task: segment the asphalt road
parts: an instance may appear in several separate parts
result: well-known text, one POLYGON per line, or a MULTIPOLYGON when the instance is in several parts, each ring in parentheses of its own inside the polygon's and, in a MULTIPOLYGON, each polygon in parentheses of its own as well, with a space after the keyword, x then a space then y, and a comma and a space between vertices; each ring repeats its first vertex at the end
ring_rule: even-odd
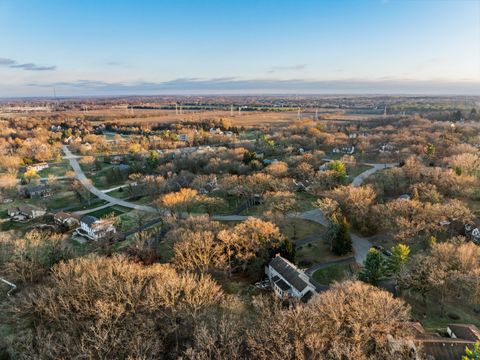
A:
MULTIPOLYGON (((102 209, 113 205, 117 205, 133 209, 159 214, 160 211, 165 215, 165 210, 158 209, 149 206, 136 204, 110 196, 104 191, 97 189, 85 175, 78 162, 78 156, 73 155, 65 144, 63 150, 65 154, 64 158, 69 160, 70 164, 74 171, 77 179, 81 182, 84 187, 97 197, 108 202, 110 204, 103 205, 95 209, 86 210, 77 212, 78 215, 82 215, 92 211, 102 209)), ((367 238, 355 234, 351 234, 353 246, 355 254, 355 259, 357 263, 362 264, 366 258, 368 251, 373 245, 367 238)), ((298 218, 318 223, 324 226, 328 226, 329 222, 324 215, 318 208, 301 213, 291 214, 287 216, 294 218, 298 218)), ((395 167, 399 164, 365 164, 373 167, 365 171, 353 179, 352 186, 360 186, 367 177, 382 169, 395 167)), ((249 216, 235 215, 214 215, 210 218, 217 221, 245 221, 249 216)))
POLYGON ((159 210, 153 207, 148 206, 144 205, 140 205, 109 196, 109 195, 95 187, 89 179, 85 175, 78 162, 78 157, 72 154, 66 145, 64 145, 63 150, 65 154, 64 158, 69 160, 69 162, 75 173, 76 178, 80 181, 85 188, 89 190, 92 194, 105 201, 109 202, 110 206, 115 205, 123 206, 124 207, 143 211, 158 214, 159 210))

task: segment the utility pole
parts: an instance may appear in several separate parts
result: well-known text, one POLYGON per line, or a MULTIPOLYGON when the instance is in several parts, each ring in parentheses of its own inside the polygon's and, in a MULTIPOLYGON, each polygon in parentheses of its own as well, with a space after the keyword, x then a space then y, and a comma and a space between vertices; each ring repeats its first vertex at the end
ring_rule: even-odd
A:
POLYGON ((318 121, 318 108, 316 108, 315 115, 315 120, 318 121))

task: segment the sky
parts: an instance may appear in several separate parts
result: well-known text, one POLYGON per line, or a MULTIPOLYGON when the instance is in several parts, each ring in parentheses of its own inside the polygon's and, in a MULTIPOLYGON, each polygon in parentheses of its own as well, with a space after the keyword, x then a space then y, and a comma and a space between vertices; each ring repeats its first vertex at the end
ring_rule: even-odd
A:
POLYGON ((158 1, 136 0, 0 0, 0 97, 39 96, 65 96, 83 96, 161 94, 357 94, 480 94, 480 0, 236 0, 192 0, 158 1))

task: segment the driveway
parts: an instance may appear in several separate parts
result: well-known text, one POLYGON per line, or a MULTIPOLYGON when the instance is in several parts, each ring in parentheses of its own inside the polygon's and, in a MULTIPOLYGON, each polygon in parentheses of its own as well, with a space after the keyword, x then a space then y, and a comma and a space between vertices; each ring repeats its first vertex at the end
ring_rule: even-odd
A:
POLYGON ((366 179, 373 174, 378 171, 384 169, 391 168, 395 167, 399 165, 398 163, 382 164, 377 164, 365 163, 365 165, 371 166, 371 168, 363 172, 354 178, 352 182, 352 186, 357 187, 361 185, 364 181, 366 179))
MULTIPOLYGON (((103 205, 95 209, 80 211, 76 214, 82 215, 92 211, 102 209, 113 205, 117 205, 129 208, 148 212, 163 215, 168 211, 149 206, 136 204, 110 196, 103 191, 97 189, 85 175, 78 162, 79 157, 72 154, 68 147, 64 145, 63 150, 65 154, 64 158, 69 160, 70 164, 74 171, 76 177, 86 189, 99 198, 108 202, 109 204, 103 205)), ((352 241, 355 254, 355 259, 357 263, 362 264, 366 258, 368 251, 373 245, 367 238, 355 234, 351 234, 352 241)), ((329 225, 329 221, 319 209, 314 209, 300 213, 287 214, 287 216, 293 218, 298 218, 318 223, 326 227, 329 225)), ((397 164, 366 164, 372 166, 372 168, 357 176, 352 183, 355 186, 359 186, 369 176, 379 170, 386 168, 397 166, 397 164)), ((234 215, 213 215, 211 220, 222 221, 245 221, 250 216, 234 215)))
POLYGON ((63 151, 65 154, 64 158, 69 160, 69 162, 75 173, 76 178, 81 182, 83 186, 87 189, 93 194, 99 198, 106 201, 111 205, 116 205, 147 212, 159 214, 159 209, 152 207, 144 205, 140 205, 136 204, 116 198, 112 197, 95 187, 89 179, 85 175, 78 162, 78 156, 73 155, 66 145, 63 146, 63 151))
POLYGON ((317 270, 324 268, 326 268, 333 265, 344 264, 348 264, 352 263, 356 261, 353 257, 348 257, 348 258, 330 261, 328 262, 320 263, 316 264, 309 268, 305 270, 306 276, 307 274, 310 278, 317 270))

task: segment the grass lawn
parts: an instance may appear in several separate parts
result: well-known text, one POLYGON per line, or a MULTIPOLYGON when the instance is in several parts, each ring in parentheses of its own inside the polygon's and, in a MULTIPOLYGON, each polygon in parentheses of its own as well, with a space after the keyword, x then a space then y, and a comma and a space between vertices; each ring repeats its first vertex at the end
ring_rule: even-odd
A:
POLYGON ((72 170, 68 162, 61 162, 63 163, 58 163, 50 164, 49 167, 38 172, 38 175, 43 178, 47 178, 49 175, 57 177, 61 176, 65 176, 65 172, 72 170))
POLYGON ((88 241, 82 244, 70 238, 69 238, 66 243, 68 247, 73 253, 75 257, 80 257, 86 255, 90 253, 94 250, 97 245, 95 242, 88 241))
POLYGON ((112 214, 117 217, 129 211, 130 211, 130 209, 115 205, 115 206, 110 207, 98 210, 94 212, 87 214, 98 218, 102 218, 108 216, 112 214))
POLYGON ((159 244, 156 250, 157 255, 162 263, 166 263, 170 261, 173 256, 173 243, 172 243, 168 241, 162 240, 159 244))
POLYGON ((343 257, 338 256, 332 253, 328 244, 326 244, 323 240, 319 240, 308 244, 301 247, 296 250, 295 259, 295 263, 302 267, 309 267, 317 263, 327 262, 344 258, 351 256, 352 255, 347 255, 343 257))
POLYGON ((54 210, 59 209, 66 208, 70 206, 76 205, 80 206, 81 204, 76 194, 72 191, 60 191, 47 198, 43 199, 48 210, 54 210))
POLYGON ((96 208, 100 206, 106 205, 108 202, 104 200, 96 198, 93 198, 90 203, 90 205, 85 204, 81 204, 77 206, 73 206, 67 210, 71 212, 78 211, 92 209, 96 208))
POLYGON ((313 204, 317 199, 318 198, 306 192, 295 192, 295 197, 297 201, 298 207, 298 211, 301 212, 311 210, 314 208, 313 204))
POLYGON ((309 236, 314 235, 323 236, 325 232, 325 228, 321 225, 317 223, 311 221, 300 219, 288 219, 283 223, 281 224, 280 229, 283 234, 293 241, 294 240, 302 239, 309 236))
POLYGON ((348 170, 349 179, 352 180, 353 180, 353 178, 366 171, 372 168, 371 166, 360 164, 359 164, 354 167, 354 168, 349 171, 348 170))
POLYGON ((313 279, 322 284, 328 285, 336 281, 341 281, 346 278, 350 277, 352 274, 349 264, 335 264, 325 268, 317 270, 313 275, 313 279))
POLYGON ((401 296, 412 306, 412 318, 421 322, 428 331, 444 328, 451 323, 456 323, 473 324, 480 328, 480 314, 475 312, 472 306, 456 299, 451 300, 446 302, 445 307, 445 316, 441 316, 439 299, 432 293, 428 298, 426 309, 423 304, 420 296, 410 295, 401 296))
POLYGON ((133 229, 137 229, 139 226, 139 218, 142 225, 158 217, 158 215, 134 209, 119 215, 118 214, 119 222, 119 228, 123 231, 127 231, 133 229))
MULTIPOLYGON (((298 207, 297 212, 302 212, 314 209, 313 203, 318 199, 316 197, 306 192, 295 192, 295 198, 297 202, 298 207)), ((258 204, 260 205, 255 205, 243 211, 239 214, 248 216, 249 215, 261 215, 265 213, 268 209, 265 204, 258 204)), ((230 209, 233 212, 235 212, 236 206, 230 209)), ((238 206, 244 202, 240 201, 238 206)))
POLYGON ((249 277, 243 274, 233 274, 230 279, 226 274, 220 273, 216 273, 211 276, 221 285, 223 290, 228 294, 240 296, 244 298, 249 298, 253 295, 259 295, 262 291, 251 285, 255 283, 255 279, 249 277))

